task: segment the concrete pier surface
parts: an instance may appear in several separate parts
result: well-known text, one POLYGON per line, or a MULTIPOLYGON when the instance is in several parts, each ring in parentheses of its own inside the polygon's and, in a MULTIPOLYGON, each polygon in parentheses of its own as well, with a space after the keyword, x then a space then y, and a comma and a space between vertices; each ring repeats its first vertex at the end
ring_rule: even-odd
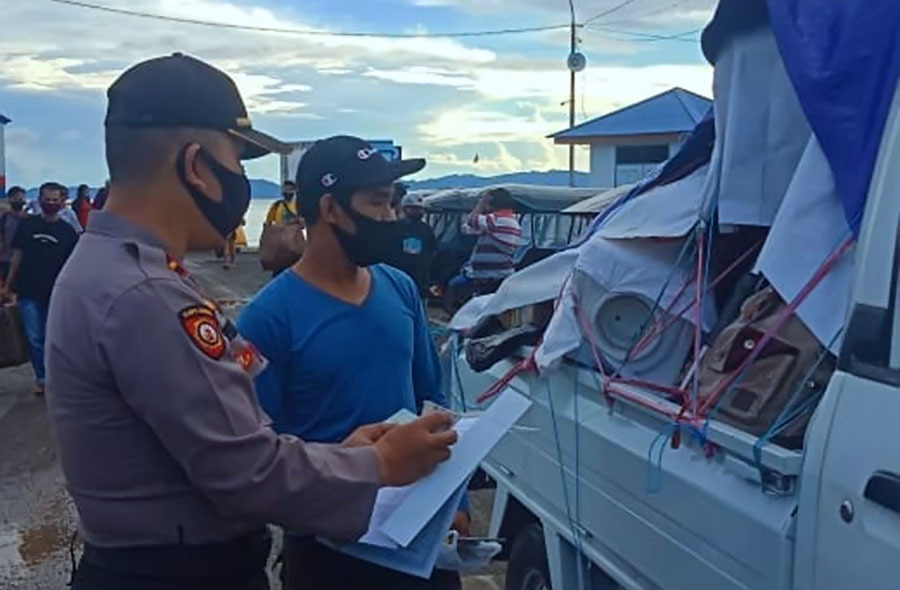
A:
MULTIPOLYGON (((46 416, 44 399, 34 395, 33 373, 28 365, 0 371, 0 590, 60 590, 65 588, 70 576, 72 559, 80 556, 80 542, 73 537, 76 529, 74 510, 65 490, 46 416)), ((270 279, 270 274, 262 271, 254 252, 238 254, 236 267, 227 271, 213 255, 195 255, 188 259, 187 266, 208 296, 218 301, 230 315, 236 315, 253 294, 270 279)), ((473 534, 484 535, 490 519, 492 491, 479 491, 472 494, 473 534)), ((495 564, 482 574, 465 577, 465 590, 497 590, 503 587, 503 564, 495 564)))

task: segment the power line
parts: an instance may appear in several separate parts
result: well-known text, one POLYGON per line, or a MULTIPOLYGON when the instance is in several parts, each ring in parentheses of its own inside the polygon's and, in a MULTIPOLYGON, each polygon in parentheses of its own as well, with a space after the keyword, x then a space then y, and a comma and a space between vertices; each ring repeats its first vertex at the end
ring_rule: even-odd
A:
POLYGON ((473 31, 434 33, 386 33, 362 31, 338 32, 310 29, 301 29, 242 25, 152 13, 113 7, 76 0, 48 0, 55 3, 120 15, 192 25, 245 31, 327 37, 380 38, 405 39, 426 38, 454 38, 508 35, 552 31, 570 28, 569 24, 473 31))
POLYGON ((654 42, 669 41, 689 43, 694 44, 698 43, 698 39, 684 38, 679 37, 665 38, 633 37, 619 37, 609 36, 606 38, 627 42, 654 42))
POLYGON ((587 25, 603 17, 614 13, 638 1, 639 0, 624 0, 616 5, 586 20, 583 24, 587 25))
POLYGON ((629 35, 656 40, 670 40, 682 38, 693 35, 702 31, 702 27, 678 33, 666 34, 661 34, 638 31, 631 31, 594 25, 587 27, 593 30, 629 35))
POLYGON ((604 25, 608 25, 628 23, 637 21, 668 12, 685 4, 691 0, 676 0, 676 1, 666 6, 661 7, 648 12, 630 17, 598 23, 604 25))
POLYGON ((678 41, 696 43, 696 38, 689 37, 700 32, 704 29, 700 28, 668 35, 664 35, 635 31, 629 31, 596 26, 597 25, 589 25, 584 28, 594 31, 633 36, 628 41, 678 41))

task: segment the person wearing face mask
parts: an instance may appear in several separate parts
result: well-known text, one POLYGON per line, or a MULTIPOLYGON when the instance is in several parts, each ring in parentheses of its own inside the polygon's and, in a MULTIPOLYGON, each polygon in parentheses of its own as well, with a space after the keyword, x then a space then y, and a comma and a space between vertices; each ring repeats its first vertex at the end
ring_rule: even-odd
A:
POLYGON ((298 211, 296 198, 297 190, 296 184, 291 180, 286 180, 282 186, 282 196, 270 206, 264 225, 259 247, 260 260, 265 270, 271 271, 273 278, 280 274, 300 258, 305 243, 304 228, 304 222, 298 211))
POLYGON ((378 488, 413 482, 449 456, 453 432, 438 432, 451 424, 448 416, 427 417, 404 426, 365 425, 334 445, 309 444, 295 437, 276 435, 258 404, 253 379, 267 362, 193 280, 181 262, 188 252, 213 250, 237 228, 249 205, 250 187, 240 162, 288 147, 253 128, 235 84, 225 73, 181 53, 140 63, 123 73, 109 89, 105 141, 110 180, 109 199, 103 210, 91 213, 87 230, 58 279, 50 305, 47 335, 47 407, 61 464, 78 516, 84 551, 71 583, 74 590, 263 590, 269 587, 265 566, 271 548, 266 522, 340 540, 355 539, 367 529, 378 488))
POLYGON ((408 193, 403 195, 400 201, 403 216, 398 223, 398 230, 400 241, 400 246, 396 259, 392 261, 392 265, 406 272, 415 282, 423 301, 427 301, 429 282, 429 267, 437 247, 436 239, 432 227, 422 220, 424 213, 424 201, 421 195, 408 193))
POLYGON ((13 252, 12 243, 17 228, 23 219, 27 218, 27 192, 20 186, 13 186, 7 192, 7 199, 10 210, 0 213, 0 287, 4 286, 13 252))
POLYGON ((79 237, 71 225, 60 218, 59 213, 64 204, 57 183, 46 183, 39 188, 39 203, 42 214, 21 219, 11 243, 12 253, 5 281, 5 293, 0 293, 0 299, 9 298, 9 293, 15 293, 29 347, 29 352, 37 383, 36 394, 43 394, 45 381, 44 349, 48 307, 55 282, 64 264, 72 252, 79 237))
POLYGON ((281 198, 275 201, 268 210, 265 225, 269 225, 273 224, 282 225, 298 221, 299 217, 296 200, 297 188, 295 182, 288 180, 282 184, 282 193, 281 198))
MULTIPOLYGON (((407 274, 383 263, 391 259, 399 242, 398 224, 391 203, 393 181, 424 168, 422 159, 388 161, 361 138, 337 136, 316 142, 302 157, 297 174, 301 213, 308 223, 308 243, 302 258, 293 267, 268 284, 245 308, 238 321, 239 331, 269 359, 269 367, 256 378, 262 408, 273 418, 276 430, 319 442, 338 442, 359 425, 387 419, 402 408, 417 413, 426 399, 446 407, 439 362, 417 287, 407 274)), ((458 574, 439 570, 427 581, 363 561, 327 547, 301 531, 288 529, 284 547, 286 590, 325 590, 364 587, 370 590, 395 590, 459 588, 458 574)), ((453 525, 464 534, 470 524, 465 500, 453 525)))
POLYGON ((89 215, 93 208, 91 201, 90 188, 85 184, 80 184, 77 189, 77 195, 71 206, 76 215, 81 228, 86 228, 89 215))
POLYGON ((60 183, 55 183, 60 193, 62 205, 58 214, 60 218, 71 226, 79 234, 83 232, 84 228, 79 219, 74 209, 70 206, 69 195, 69 189, 64 185, 60 183))

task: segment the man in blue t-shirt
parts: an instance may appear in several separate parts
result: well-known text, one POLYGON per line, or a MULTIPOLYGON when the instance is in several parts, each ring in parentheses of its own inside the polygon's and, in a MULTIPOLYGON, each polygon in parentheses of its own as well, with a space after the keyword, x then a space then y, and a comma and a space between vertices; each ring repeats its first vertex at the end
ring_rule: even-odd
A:
MULTIPOLYGON (((309 442, 340 442, 360 424, 383 421, 402 408, 416 413, 426 399, 446 406, 439 363, 417 288, 407 274, 381 263, 392 258, 399 241, 395 215, 391 207, 391 185, 396 179, 424 168, 424 160, 388 161, 361 138, 339 136, 319 141, 304 154, 297 173, 301 214, 308 224, 308 241, 302 260, 267 285, 249 304, 238 321, 239 330, 269 361, 268 369, 257 378, 258 396, 278 432, 294 434, 309 442)), ((345 555, 310 538, 288 534, 285 543, 285 588, 317 590, 363 587, 388 590, 460 588, 459 575, 437 569, 430 580, 419 579, 345 555)), ((453 524, 464 535, 470 523, 465 501, 453 524)))

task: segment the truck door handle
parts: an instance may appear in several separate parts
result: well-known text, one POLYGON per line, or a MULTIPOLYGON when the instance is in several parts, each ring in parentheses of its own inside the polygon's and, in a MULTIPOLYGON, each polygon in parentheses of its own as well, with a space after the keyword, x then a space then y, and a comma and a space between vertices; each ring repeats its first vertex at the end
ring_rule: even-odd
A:
POLYGON ((900 475, 885 471, 876 471, 867 482, 864 493, 865 498, 880 505, 889 510, 900 513, 900 475))

